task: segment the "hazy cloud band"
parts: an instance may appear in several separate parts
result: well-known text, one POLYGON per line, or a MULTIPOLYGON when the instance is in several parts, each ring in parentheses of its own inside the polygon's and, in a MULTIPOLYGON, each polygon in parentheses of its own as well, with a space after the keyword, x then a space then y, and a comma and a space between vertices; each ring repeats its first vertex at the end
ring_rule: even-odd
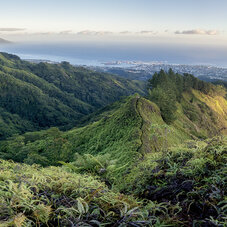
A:
POLYGON ((179 34, 190 35, 216 35, 220 33, 216 30, 209 30, 199 29, 195 29, 193 30, 188 30, 180 31, 176 31, 175 34, 179 34))

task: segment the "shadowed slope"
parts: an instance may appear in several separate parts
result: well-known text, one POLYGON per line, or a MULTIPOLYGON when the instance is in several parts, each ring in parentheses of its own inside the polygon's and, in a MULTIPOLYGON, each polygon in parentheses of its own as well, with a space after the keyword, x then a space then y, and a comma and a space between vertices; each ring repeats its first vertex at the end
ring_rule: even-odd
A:
POLYGON ((122 97, 138 92, 144 94, 144 84, 139 82, 124 79, 107 74, 94 72, 81 67, 75 67, 65 62, 58 64, 49 64, 45 63, 35 64, 20 60, 17 56, 4 53, 0 53, 0 107, 2 110, 0 113, 0 118, 4 125, 10 125, 5 128, 0 127, 0 140, 14 134, 43 129, 53 126, 57 126, 65 130, 73 127, 80 122, 81 118, 86 115, 93 112, 99 108, 118 100, 122 97), (12 119, 12 115, 22 120, 16 124, 12 119))

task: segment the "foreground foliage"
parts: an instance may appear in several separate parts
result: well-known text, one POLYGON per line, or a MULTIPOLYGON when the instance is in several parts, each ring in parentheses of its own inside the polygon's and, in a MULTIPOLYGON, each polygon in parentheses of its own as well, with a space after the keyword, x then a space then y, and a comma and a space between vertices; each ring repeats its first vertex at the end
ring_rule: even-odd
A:
POLYGON ((143 209, 140 208, 141 204, 131 197, 110 191, 105 185, 92 176, 69 173, 58 167, 41 168, 35 165, 31 166, 23 164, 18 164, 1 160, 0 179, 0 226, 4 227, 9 226, 100 226, 116 226, 129 224, 129 226, 142 225, 146 226, 150 222, 148 216, 143 209))
POLYGON ((145 155, 143 159, 134 166, 124 180, 128 187, 124 190, 125 194, 117 192, 117 184, 114 190, 110 190, 104 183, 105 177, 110 178, 114 168, 114 160, 105 161, 101 157, 87 156, 73 164, 64 164, 64 168, 58 167, 43 168, 36 165, 29 166, 1 160, 0 177, 0 226, 102 226, 224 226, 227 222, 226 198, 227 168, 227 138, 218 137, 207 141, 190 141, 180 146, 160 152, 145 155), (102 171, 106 164, 109 175, 103 175, 102 171), (136 195, 140 200, 135 200, 130 194, 136 195))
POLYGON ((190 225, 199 226, 224 226, 227 222, 227 208, 226 210, 227 201, 227 137, 217 137, 204 141, 189 141, 182 145, 166 150, 152 154, 148 154, 144 157, 144 161, 139 162, 126 179, 130 184, 129 191, 132 191, 139 196, 160 203, 169 203, 176 208, 176 218, 181 224, 186 226, 190 225))

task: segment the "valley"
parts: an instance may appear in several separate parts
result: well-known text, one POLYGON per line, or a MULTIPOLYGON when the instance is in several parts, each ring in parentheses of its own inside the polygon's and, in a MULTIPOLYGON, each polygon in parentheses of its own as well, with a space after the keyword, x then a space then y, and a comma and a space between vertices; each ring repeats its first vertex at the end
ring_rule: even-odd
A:
POLYGON ((104 0, 64 0, 15 1, 1 1, 0 10, 0 227, 227 227, 227 26, 227 0, 199 0, 195 1, 119 0, 110 1, 104 0))
POLYGON ((0 95, 1 101, 0 106, 1 110, 0 117, 1 122, 0 131, 0 139, 13 134, 43 129, 53 126, 57 126, 63 129, 69 129, 76 125, 80 119, 104 106, 120 99, 120 97, 129 95, 137 92, 144 95, 145 89, 145 83, 137 81, 132 81, 102 73, 97 73, 81 67, 76 68, 66 62, 55 64, 49 64, 45 63, 35 64, 20 60, 18 56, 1 53, 0 56, 0 95))
POLYGON ((75 67, 66 62, 55 64, 26 62, 14 55, 0 53, 0 60, 0 120, 0 160, 0 226, 154 226, 224 226, 226 222, 226 204, 227 112, 226 88, 203 81, 190 74, 181 75, 172 70, 155 73, 151 79, 146 82, 130 80, 104 73, 100 73, 80 67, 75 67))

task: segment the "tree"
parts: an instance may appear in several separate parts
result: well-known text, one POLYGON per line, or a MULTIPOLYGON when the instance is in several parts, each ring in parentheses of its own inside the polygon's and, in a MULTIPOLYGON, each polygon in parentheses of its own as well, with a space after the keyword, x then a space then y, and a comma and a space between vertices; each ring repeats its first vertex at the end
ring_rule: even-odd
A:
POLYGON ((170 92, 169 92, 170 90, 165 91, 165 90, 160 87, 157 87, 150 90, 149 95, 149 99, 154 102, 159 106, 163 120, 167 123, 169 124, 173 122, 175 119, 175 112, 177 108, 176 105, 176 97, 170 92))

